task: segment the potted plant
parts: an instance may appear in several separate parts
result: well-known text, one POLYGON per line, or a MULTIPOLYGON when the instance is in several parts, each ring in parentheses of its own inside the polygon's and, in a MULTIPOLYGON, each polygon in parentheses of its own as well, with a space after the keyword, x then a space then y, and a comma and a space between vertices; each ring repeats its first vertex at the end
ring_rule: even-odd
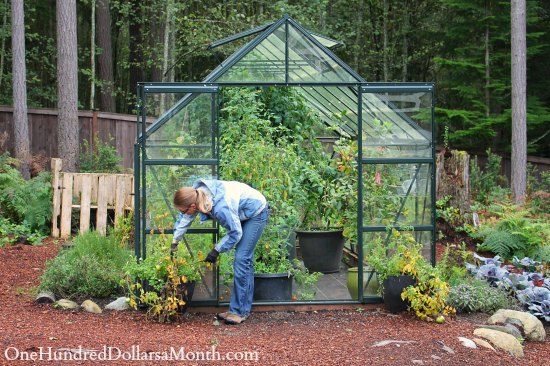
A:
POLYGON ((378 236, 378 240, 372 240, 365 248, 365 257, 369 266, 377 272, 379 282, 383 285, 380 288, 386 308, 391 312, 395 313, 403 311, 407 309, 407 303, 401 298, 401 294, 405 288, 415 283, 415 277, 419 269, 418 265, 422 258, 421 253, 422 247, 409 232, 398 231, 390 226, 384 236, 378 236))
POLYGON ((147 255, 145 259, 130 260, 125 267, 125 282, 129 290, 129 303, 132 308, 146 307, 148 316, 161 322, 168 322, 179 313, 185 312, 192 298, 196 281, 200 279, 203 272, 207 265, 204 261, 205 254, 200 250, 194 257, 182 247, 173 257, 170 253, 170 240, 162 233, 156 241, 151 241, 148 247, 147 255))
POLYGON ((344 232, 352 240, 356 240, 357 224, 357 175, 356 171, 357 163, 355 158, 356 142, 352 140, 341 139, 335 142, 334 149, 337 159, 331 159, 321 154, 305 171, 307 178, 304 185, 307 195, 307 200, 300 229, 296 231, 300 246, 302 258, 306 267, 311 271, 326 273, 339 272, 345 240, 344 232))

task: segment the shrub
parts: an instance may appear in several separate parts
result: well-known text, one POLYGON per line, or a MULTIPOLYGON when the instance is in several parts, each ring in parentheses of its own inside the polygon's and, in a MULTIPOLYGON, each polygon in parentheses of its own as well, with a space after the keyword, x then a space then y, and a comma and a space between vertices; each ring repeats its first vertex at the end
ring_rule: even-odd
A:
POLYGON ((475 278, 468 278, 461 283, 451 288, 447 299, 447 303, 459 312, 466 313, 480 312, 487 313, 491 313, 502 308, 514 308, 515 304, 514 300, 501 290, 492 286, 485 281, 475 278))
MULTIPOLYGON (((120 165, 121 157, 117 155, 116 149, 108 144, 100 141, 97 135, 94 138, 95 149, 91 148, 88 141, 84 138, 83 145, 83 152, 81 152, 79 160, 79 166, 80 172, 91 172, 114 173, 118 173, 122 172, 122 168, 120 165)), ((109 141, 113 141, 111 137, 109 141)))
POLYGON ((92 230, 75 238, 73 248, 63 251, 54 259, 47 262, 45 271, 41 279, 40 290, 50 290, 58 297, 73 298, 83 296, 104 298, 124 292, 119 282, 123 277, 123 267, 129 259, 131 253, 120 245, 113 236, 107 237, 102 236, 92 230))

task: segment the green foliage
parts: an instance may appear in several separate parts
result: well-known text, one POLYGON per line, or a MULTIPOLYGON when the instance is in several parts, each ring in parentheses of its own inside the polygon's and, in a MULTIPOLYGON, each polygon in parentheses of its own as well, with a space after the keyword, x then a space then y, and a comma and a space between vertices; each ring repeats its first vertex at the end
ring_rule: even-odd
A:
POLYGON ((478 245, 478 251, 489 251, 498 255, 506 259, 510 259, 516 254, 523 258, 526 248, 526 244, 521 238, 507 230, 492 230, 486 237, 482 244, 478 245))
POLYGON ((134 217, 133 212, 131 212, 124 217, 120 217, 118 222, 116 224, 109 234, 115 237, 116 241, 122 245, 125 245, 129 247, 133 246, 134 242, 134 228, 135 230, 134 221, 134 217))
POLYGON ((66 298, 95 297, 105 298, 123 293, 120 281, 123 277, 123 268, 130 257, 130 252, 122 247, 113 236, 105 237, 93 231, 89 231, 74 238, 74 247, 63 251, 54 259, 47 262, 45 271, 41 278, 40 289, 52 291, 58 297, 66 298))
POLYGON ((40 244, 45 237, 44 235, 39 232, 35 232, 30 229, 27 225, 21 225, 15 224, 6 218, 0 216, 0 247, 1 247, 7 244, 14 244, 20 242, 25 242, 31 244, 40 244))
POLYGON ((488 203, 500 193, 506 195, 506 191, 503 192, 500 188, 507 185, 507 178, 500 174, 502 158, 496 154, 492 153, 489 148, 487 151, 487 161, 484 171, 480 168, 477 162, 477 156, 471 160, 470 169, 470 180, 472 196, 475 200, 485 203, 488 203))
MULTIPOLYGON (((365 258, 368 265, 376 271, 378 275, 379 282, 383 283, 390 276, 411 275, 417 283, 404 289, 401 295, 402 299, 409 302, 409 310, 413 311, 422 320, 433 320, 439 315, 446 315, 454 313, 454 309, 446 305, 446 299, 449 289, 449 284, 442 279, 439 274, 422 256, 422 244, 416 241, 411 233, 404 231, 398 231, 388 226, 386 237, 384 241, 373 240, 365 249, 365 258)), ((411 230, 412 228, 403 227, 402 230, 411 230)))
POLYGON ((439 262, 437 263, 436 268, 441 278, 447 282, 452 286, 462 281, 467 275, 467 270, 465 267, 465 263, 471 263, 473 260, 473 256, 472 252, 466 249, 465 243, 459 246, 453 245, 447 245, 447 246, 439 262))
POLYGON ((6 153, 0 157, 0 214, 9 219, 13 224, 27 226, 30 231, 45 234, 49 232, 52 209, 51 173, 47 172, 42 172, 36 177, 27 181, 23 179, 20 173, 14 166, 17 160, 11 159, 6 153))
POLYGON ((547 245, 550 239, 550 225, 545 216, 533 216, 528 207, 522 207, 510 204, 505 202, 501 204, 493 204, 486 207, 486 213, 487 217, 483 219, 481 229, 471 232, 470 236, 483 241, 478 247, 479 250, 492 252, 499 255, 505 259, 511 259, 515 256, 522 258, 527 257, 543 260, 543 256, 546 251, 544 247, 547 245))
POLYGON ((79 164, 79 168, 80 172, 114 173, 118 173, 122 172, 122 168, 120 164, 122 158, 117 155, 117 151, 115 147, 111 146, 107 143, 102 142, 97 135, 94 138, 94 148, 91 147, 88 141, 84 138, 83 145, 83 150, 80 155, 79 164))
POLYGON ((499 309, 504 308, 513 308, 515 304, 513 300, 506 293, 499 289, 491 286, 485 281, 475 278, 469 278, 451 288, 447 300, 448 305, 455 307, 458 312, 465 313, 481 312, 490 314, 499 309))
POLYGON ((175 255, 170 255, 170 241, 167 235, 162 234, 156 236, 148 245, 146 258, 132 259, 124 266, 125 278, 124 283, 128 289, 131 307, 137 308, 139 303, 148 307, 147 316, 160 322, 166 322, 172 320, 180 307, 185 306, 188 294, 184 292, 185 284, 198 281, 201 277, 201 273, 210 265, 204 262, 205 254, 199 250, 194 257, 181 247, 175 255))

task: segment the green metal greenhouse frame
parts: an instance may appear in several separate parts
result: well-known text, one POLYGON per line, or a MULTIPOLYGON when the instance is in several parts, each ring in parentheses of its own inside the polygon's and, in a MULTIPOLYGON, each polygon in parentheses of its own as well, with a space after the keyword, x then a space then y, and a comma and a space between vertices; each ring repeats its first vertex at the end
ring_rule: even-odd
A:
MULTIPOLYGON (((424 188, 424 202, 422 207, 416 199, 416 210, 422 210, 422 220, 411 225, 423 239, 431 262, 435 264, 435 153, 434 88, 433 83, 368 83, 330 50, 341 45, 338 41, 304 29, 286 14, 280 20, 213 42, 208 48, 213 48, 251 36, 255 37, 225 60, 200 83, 138 83, 137 141, 134 147, 135 231, 135 256, 145 258, 147 236, 161 233, 147 218, 148 199, 154 192, 147 190, 147 183, 159 184, 159 170, 175 167, 200 167, 216 178, 220 159, 218 143, 219 91, 225 87, 267 87, 276 86, 296 88, 311 107, 316 110, 327 125, 337 127, 339 134, 357 139, 358 143, 358 211, 357 244, 359 263, 359 284, 363 281, 363 244, 370 234, 386 231, 386 225, 364 223, 364 214, 364 170, 376 165, 409 167, 411 174, 400 189, 402 200, 393 224, 399 230, 399 218, 408 199, 424 188), (184 120, 194 103, 203 107, 201 116, 205 120, 210 119, 210 140, 191 145, 178 141, 171 141, 163 133, 166 123, 176 118, 184 120), (147 126, 148 105, 163 95, 176 95, 178 100, 153 123, 147 126), (159 153, 163 149, 181 149, 183 155, 169 158, 159 153), (381 120, 386 120, 392 131, 384 135, 381 131, 381 120), (367 155, 373 150, 378 152, 378 156, 367 155)), ((380 297, 363 297, 363 287, 359 286, 359 300, 317 301, 292 301, 291 304, 310 303, 361 303, 380 302, 380 297)), ((218 239, 218 228, 215 223, 210 228, 190 228, 188 234, 211 234, 213 242, 218 239)), ((202 305, 219 305, 219 273, 216 271, 214 292, 211 299, 193 304, 202 305)), ((166 204, 166 210, 175 218, 168 194, 171 190, 166 190, 155 199, 166 204)), ((170 235, 172 230, 163 230, 170 235)))

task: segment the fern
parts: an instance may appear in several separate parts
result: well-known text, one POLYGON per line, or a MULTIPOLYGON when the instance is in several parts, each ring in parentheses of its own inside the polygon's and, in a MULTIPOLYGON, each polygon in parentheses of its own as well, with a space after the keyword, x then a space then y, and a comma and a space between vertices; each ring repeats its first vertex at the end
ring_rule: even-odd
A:
POLYGON ((46 235, 50 227, 48 223, 51 218, 52 206, 51 172, 42 172, 36 177, 27 181, 23 179, 19 171, 13 167, 14 160, 2 155, 0 159, 0 215, 8 219, 14 224, 27 226, 31 231, 39 231, 46 235))
POLYGON ((478 245, 478 250, 483 251, 489 251, 498 255, 506 259, 510 259, 515 255, 519 257, 524 257, 527 249, 527 243, 523 240, 521 236, 516 235, 506 230, 492 230, 486 237, 482 244, 478 245))

